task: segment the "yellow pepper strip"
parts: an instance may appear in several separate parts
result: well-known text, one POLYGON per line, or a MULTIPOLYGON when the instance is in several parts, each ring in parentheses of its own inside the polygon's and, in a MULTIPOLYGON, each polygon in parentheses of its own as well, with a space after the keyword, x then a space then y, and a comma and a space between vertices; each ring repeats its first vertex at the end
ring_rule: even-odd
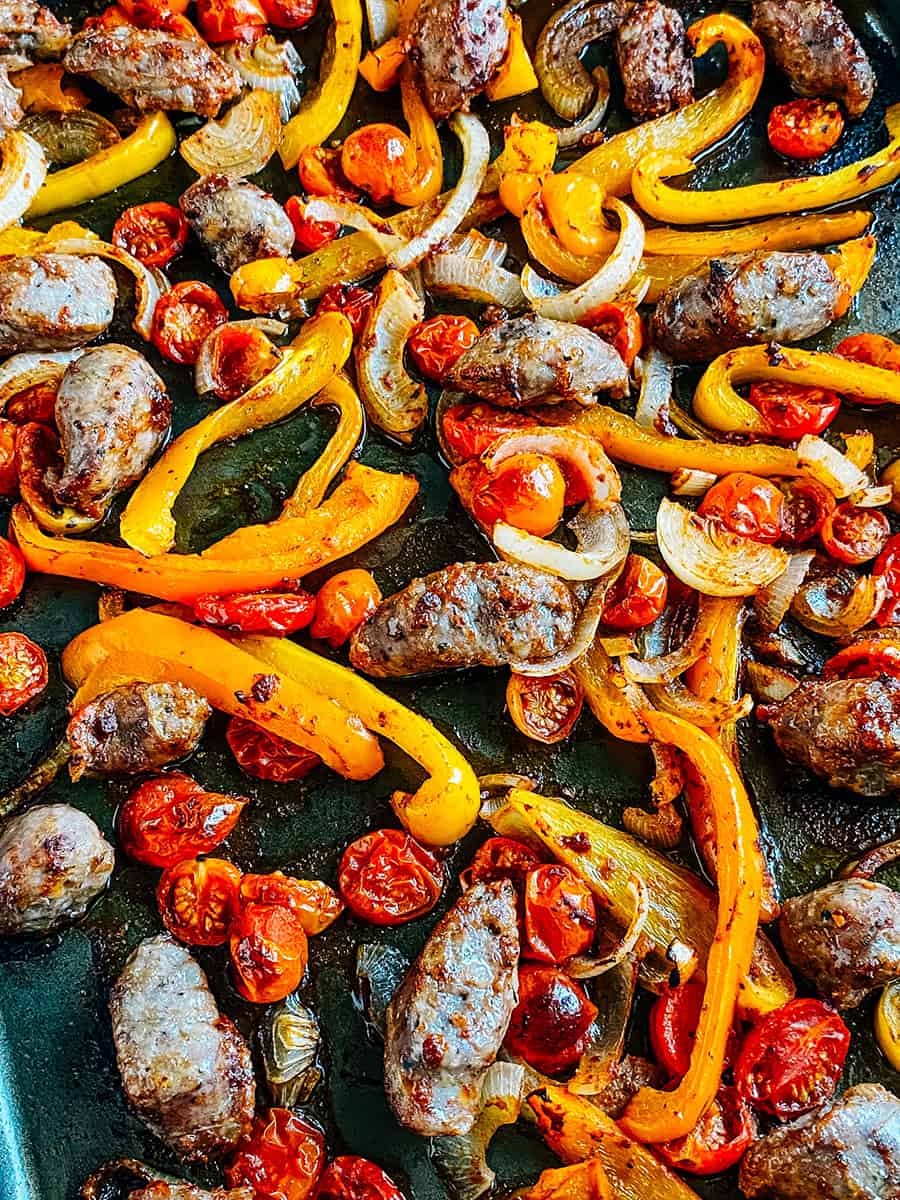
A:
POLYGON ((886 986, 880 996, 875 1016, 875 1029, 879 1047, 894 1070, 900 1071, 900 981, 894 981, 886 986))
POLYGON ((824 255, 841 287, 841 298, 836 313, 837 317, 843 316, 848 309, 852 300, 861 290, 874 264, 877 248, 876 238, 872 234, 843 243, 832 253, 824 255))
MULTIPOLYGON (((631 417, 605 406, 598 405, 581 411, 572 423, 575 428, 594 437, 599 441, 610 458, 646 468, 672 473, 682 468, 705 471, 718 476, 741 471, 763 476, 797 475, 802 473, 795 452, 787 447, 761 444, 741 445, 702 440, 666 437, 640 427, 631 417)), ((900 386, 900 377, 895 376, 896 386, 900 386)))
POLYGON ((279 671, 244 647, 232 643, 208 629, 143 609, 134 609, 85 631, 71 642, 62 655, 63 674, 79 690, 75 702, 79 707, 86 702, 87 688, 95 695, 106 689, 111 673, 121 674, 128 655, 135 653, 157 667, 157 680, 177 681, 201 693, 215 708, 250 720, 276 734, 319 755, 327 765, 349 779, 370 779, 384 764, 378 741, 364 726, 358 715, 317 677, 318 656, 312 655, 301 680, 279 671))
POLYGON ((539 83, 530 56, 524 42, 521 18, 506 12, 504 16, 510 30, 510 36, 508 48, 503 60, 493 76, 486 84, 485 91, 488 100, 494 102, 508 99, 537 90, 539 83))
POLYGON ((639 714, 646 705, 646 698, 638 686, 627 681, 622 670, 595 639, 590 648, 573 664, 573 670, 594 716, 608 731, 621 740, 640 743, 649 742, 649 736, 639 714))
POLYGON ((406 60, 406 52, 402 39, 398 36, 394 36, 381 45, 370 50, 360 62, 358 70, 361 77, 377 92, 387 92, 399 83, 401 69, 406 60))
POLYGON ((0 231, 0 255, 27 255, 51 248, 54 242, 72 239, 98 238, 95 233, 74 221, 63 221, 55 224, 46 232, 19 226, 13 226, 0 231))
MULTIPOLYGON (((552 170, 558 151, 558 130, 540 121, 523 121, 515 117, 504 129, 504 148, 490 165, 483 184, 483 194, 497 191, 504 177, 515 174, 542 176, 552 170)), ((618 235, 611 230, 612 246, 618 235)))
POLYGON ((757 410, 738 394, 734 387, 757 381, 772 381, 827 388, 863 401, 900 404, 900 374, 889 370, 841 358, 830 354, 777 346, 753 346, 730 351, 716 358, 703 375, 694 394, 693 407, 695 416, 706 425, 722 432, 765 433, 765 426, 757 410))
POLYGON ((527 1102, 535 1115, 539 1130, 552 1151, 566 1163, 578 1163, 595 1157, 600 1160, 612 1185, 616 1200, 697 1200, 696 1193, 648 1150, 627 1136, 613 1119, 589 1100, 568 1091, 563 1086, 547 1085, 530 1094, 527 1102))
MULTIPOLYGON (((583 879, 615 922, 627 927, 633 917, 634 899, 628 880, 636 874, 645 882, 649 900, 649 915, 643 931, 652 949, 642 965, 642 982, 654 990, 662 990, 673 968, 666 951, 676 941, 695 949, 702 964, 715 938, 717 921, 715 893, 695 875, 621 830, 608 826, 559 801, 514 788, 507 795, 505 805, 487 818, 497 834, 539 844, 583 879)), ((766 937, 760 932, 752 962, 738 1001, 742 1012, 761 1014, 785 1004, 794 994, 793 979, 766 937)), ((678 748, 690 747, 695 734, 716 746, 708 736, 674 717, 650 712, 651 719, 675 724, 688 730, 678 748)), ((651 725, 646 709, 643 715, 652 738, 666 741, 671 727, 651 725)))
POLYGON ((614 1200, 605 1168, 599 1158, 592 1158, 562 1168, 545 1170, 531 1188, 523 1195, 522 1200, 614 1200))
POLYGON ((338 408, 340 416, 337 428, 320 456, 301 477, 292 494, 285 502, 278 521, 301 516, 322 503, 328 487, 348 461, 360 439, 364 425, 364 415, 361 401, 357 393, 343 377, 335 376, 311 403, 316 406, 332 405, 338 408))
POLYGON ((425 103, 411 62, 407 60, 401 69, 400 76, 401 98, 404 118, 409 128, 414 169, 408 187, 394 189, 394 200, 402 206, 411 207, 427 203, 440 195, 443 179, 443 153, 436 125, 425 103))
POLYGON ((387 737, 424 768, 430 777, 413 793, 395 792, 392 801, 397 816, 414 837, 428 845, 443 846, 456 842, 472 828, 478 816, 480 805, 480 791, 474 772, 460 753, 431 723, 382 692, 366 679, 338 663, 325 659, 289 640, 253 635, 236 637, 235 643, 275 669, 281 676, 298 681, 311 681, 327 695, 336 696, 374 733, 387 737))
POLYGON ((28 218, 35 218, 66 208, 75 207, 104 195, 150 172, 168 157, 176 147, 177 139, 171 122, 164 112, 156 112, 144 118, 129 136, 82 161, 54 172, 48 176, 26 214, 28 218))
POLYGON ((714 805, 717 852, 718 910, 715 935, 706 961, 706 987, 687 1074, 671 1092, 644 1086, 630 1102, 620 1122, 626 1133, 645 1144, 665 1141, 689 1134, 713 1099, 720 1085, 728 1037, 732 1029, 737 998, 749 970, 758 929, 762 875, 758 827, 746 791, 734 764, 710 735, 679 718, 649 710, 643 715, 653 737, 678 748, 706 786, 714 805))
POLYGON ((418 491, 418 483, 408 476, 388 474, 351 462, 346 477, 325 503, 303 516, 265 526, 248 527, 238 532, 246 536, 257 530, 255 555, 238 557, 211 554, 230 540, 225 538, 202 555, 163 554, 147 558, 128 547, 44 535, 26 507, 20 504, 14 508, 9 525, 31 571, 70 578, 77 578, 178 602, 191 602, 204 593, 227 594, 276 588, 356 551, 398 520, 418 491))
POLYGON ((221 406, 179 436, 161 456, 134 491, 120 521, 120 533, 126 544, 148 556, 164 553, 174 545, 175 529, 172 507, 193 470, 200 455, 218 442, 238 437, 285 418, 313 396, 343 367, 352 349, 352 328, 342 313, 327 312, 308 321, 272 371, 239 398, 221 406))
POLYGON ((279 153, 285 170, 294 167, 305 150, 322 144, 338 128, 346 113, 352 97, 362 50, 362 0, 330 0, 334 21, 329 28, 318 83, 305 94, 299 110, 284 127, 279 153))
MULTIPOLYGON (((612 196, 626 196, 631 189, 632 172, 639 160, 656 151, 692 157, 724 138, 751 110, 761 87, 765 66, 764 47, 749 27, 729 13, 717 13, 701 19, 690 27, 687 35, 698 57, 719 42, 724 42, 728 56, 728 76, 723 84, 701 99, 673 112, 618 133, 585 154, 565 169, 595 176, 612 196)), ((729 218, 720 216, 707 223, 720 223, 729 218)))
POLYGON ((661 147, 641 158, 632 175, 632 193, 642 209, 658 220, 684 225, 723 223, 826 207, 855 199, 892 183, 900 176, 900 103, 888 109, 885 118, 891 140, 886 147, 867 158, 825 175, 810 176, 709 191, 693 191, 674 188, 663 182, 664 178, 689 174, 696 168, 683 152, 661 147))

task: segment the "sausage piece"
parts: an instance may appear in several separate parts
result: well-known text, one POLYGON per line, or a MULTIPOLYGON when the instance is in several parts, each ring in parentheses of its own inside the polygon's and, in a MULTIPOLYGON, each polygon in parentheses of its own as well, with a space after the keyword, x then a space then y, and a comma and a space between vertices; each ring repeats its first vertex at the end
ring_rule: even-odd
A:
POLYGON ((113 318, 117 291, 115 278, 109 267, 99 258, 48 253, 29 256, 9 256, 0 258, 0 353, 9 354, 21 351, 70 349, 85 344, 106 330, 113 318))
POLYGON ((0 832, 0 935, 46 933, 82 916, 89 905, 106 887, 114 866, 114 851, 91 818, 66 803, 34 807, 10 819, 0 832))
POLYGON ((693 98, 694 77, 692 57, 689 52, 683 20, 679 12, 655 0, 641 0, 631 10, 618 29, 616 45, 617 59, 625 88, 624 104, 639 121, 655 118, 689 103, 693 98))
POLYGON ((62 55, 71 40, 71 27, 66 23, 62 22, 47 8, 39 5, 32 0, 0 0, 0 60, 10 70, 25 68, 36 60, 56 60, 62 55))
POLYGON ((758 1200, 900 1200, 900 1100, 881 1085, 861 1084, 847 1090, 841 1098, 823 1109, 777 1129, 752 1144, 741 1163, 739 1183, 745 1196, 758 1200))
POLYGON ((410 583, 398 593, 384 600, 352 637, 349 659, 355 668, 375 677, 408 676, 430 671, 483 665, 495 667, 550 657, 569 642, 575 625, 575 608, 571 593, 563 582, 541 570, 517 564, 469 562, 452 565, 410 583))
POLYGON ((229 1152, 249 1128, 253 1114, 255 1087, 249 1047, 231 1020, 220 1015, 203 971, 186 948, 164 934, 143 941, 130 957, 111 992, 109 1003, 116 1056, 125 1094, 131 1106, 157 1136, 185 1159, 202 1160, 229 1152))
POLYGON ((850 878, 832 883, 805 895, 788 900, 782 907, 780 930, 786 954, 792 965, 816 986, 819 992, 839 1009, 855 1007, 872 991, 900 976, 900 894, 881 884, 867 880, 850 878))
POLYGON ((706 274, 686 277, 661 296, 651 323, 653 342, 679 362, 706 362, 731 349, 757 344, 800 341, 821 331, 837 317, 845 294, 826 258, 819 253, 754 252, 712 259, 706 274))
POLYGON ((551 403, 569 399, 587 403, 599 390, 609 390, 614 397, 628 394, 628 371, 619 354, 604 340, 585 328, 572 324, 534 316, 523 316, 488 327, 460 357, 449 374, 446 385, 504 407, 519 407, 539 401, 551 403))
POLYGON ((64 468, 59 478, 46 480, 57 501, 92 516, 102 516, 111 498, 141 478, 169 428, 172 404, 163 382, 140 353, 124 345, 110 344, 88 350, 68 366, 60 384, 54 406, 64 468))
POLYGON ((185 191, 180 200, 180 206, 187 220, 221 270, 229 275, 246 263, 268 257, 289 257, 295 240, 294 229, 284 209, 273 197, 255 185, 244 180, 231 179, 223 175, 211 175, 200 178, 185 191))
POLYGON ((72 716, 66 731, 71 751, 70 774, 74 781, 86 774, 96 776, 127 775, 160 767, 183 758, 195 749, 201 738, 211 710, 206 700, 191 689, 176 683, 133 683, 119 687, 91 701, 72 716))
POLYGON ((873 97, 876 85, 875 76, 869 59, 837 5, 831 0, 757 0, 753 6, 753 26, 765 44, 767 52, 787 76, 795 94, 806 97, 831 97, 842 102, 850 117, 858 117, 867 109, 873 97))
POLYGON ((388 1101, 401 1126, 425 1136, 466 1133, 472 1126, 478 1111, 482 1077, 498 1053, 516 1002, 519 943, 515 889, 508 879, 477 884, 467 890, 437 926, 387 1008, 384 1057, 385 1087, 388 1101))
POLYGON ((469 98, 482 90, 503 59, 509 43, 506 0, 421 0, 410 27, 410 58, 417 70, 427 105, 436 120, 442 119, 464 106, 469 98))
POLYGON ((64 67, 70 72, 88 77, 122 99, 125 104, 141 111, 174 110, 214 117, 224 103, 241 93, 241 81, 237 73, 201 39, 177 36, 164 31, 124 25, 110 30, 96 29, 81 32, 75 37, 64 58, 64 67))

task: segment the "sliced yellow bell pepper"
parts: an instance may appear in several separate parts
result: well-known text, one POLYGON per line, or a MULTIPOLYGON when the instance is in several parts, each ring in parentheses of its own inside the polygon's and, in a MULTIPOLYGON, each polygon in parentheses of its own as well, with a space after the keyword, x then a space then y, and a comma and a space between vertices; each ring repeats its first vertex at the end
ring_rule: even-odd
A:
POLYGON ((649 742, 649 736, 639 713, 648 704, 640 688, 626 680, 621 667, 617 666, 596 639, 591 646, 573 665, 573 670, 594 716, 608 731, 621 740, 639 743, 649 742))
POLYGON ((515 117, 504 129, 504 148, 490 165, 484 181, 483 192, 488 193, 497 190, 503 177, 515 173, 521 173, 542 176, 552 170, 558 151, 558 131, 544 122, 536 121, 523 121, 515 117))
POLYGON ((508 48, 503 60, 493 76, 488 81, 485 88, 485 93, 489 101, 495 102, 508 99, 537 90, 539 83, 530 56, 524 42, 521 18, 506 12, 505 16, 510 32, 508 48))
POLYGON ((352 98, 362 51, 362 0, 331 0, 333 20, 328 32, 318 82, 304 97, 299 110, 284 127, 279 153, 285 170, 296 166, 302 153, 309 148, 321 145, 338 128, 346 113, 352 98))
POLYGON ((562 1168, 545 1170, 531 1188, 522 1196, 520 1200, 614 1200, 605 1168, 599 1158, 591 1158, 562 1168))
POLYGON ((889 984, 883 989, 876 1009, 875 1020, 875 1030, 879 1046, 890 1064, 895 1071, 900 1071, 900 979, 889 984))
POLYGON ((130 135, 81 162, 61 169, 49 175, 25 215, 31 219, 66 208, 75 207, 104 195, 150 172, 168 157, 176 147, 177 139, 171 122, 165 113, 157 112, 145 117, 130 135))
POLYGON ((285 501, 279 521, 304 515, 322 503, 327 489, 350 458, 360 439, 364 426, 364 413, 362 403, 357 393, 343 377, 336 375, 312 401, 314 406, 336 406, 340 414, 337 428, 320 456, 300 478, 291 496, 285 501))
POLYGON ((74 703, 77 708, 103 692, 133 666, 138 673, 151 668, 157 672, 149 682, 168 681, 191 687, 222 711, 245 718, 282 737, 319 755, 328 766, 351 779, 369 779, 380 770, 384 762, 378 742, 350 707, 316 675, 317 664, 327 662, 310 653, 304 678, 295 679, 208 629, 143 609, 134 609, 79 634, 63 652, 62 667, 67 680, 78 689, 74 703))
POLYGON ((674 188, 663 182, 665 178, 690 174, 695 168, 685 152, 663 147, 642 157, 636 166, 632 178, 633 195, 642 209, 657 220, 685 225, 735 222, 775 214, 784 214, 826 207, 852 200, 889 185, 900 176, 900 103, 888 109, 885 118, 891 140, 887 146, 869 157, 825 175, 808 176, 709 191, 693 191, 674 188))
POLYGON ((74 221, 63 221, 55 224, 46 232, 19 226, 13 226, 0 231, 0 255, 27 255, 50 249, 55 242, 72 239, 98 238, 95 233, 74 221))
POLYGON ((286 677, 298 681, 311 680, 328 695, 339 697, 342 704, 358 715, 367 728, 391 740, 425 769, 430 777, 413 793, 395 792, 392 801, 397 816, 415 838, 429 845, 449 845, 463 837, 476 822, 480 805, 480 791, 474 772, 461 754, 431 723, 383 693, 365 678, 288 640, 251 635, 236 638, 236 643, 286 677))
POLYGON ((394 200, 404 207, 416 207, 427 203, 440 196, 443 179, 443 153, 436 125, 422 96, 412 63, 407 60, 400 72, 401 99, 404 118, 408 126, 414 162, 414 170, 407 187, 394 189, 394 200))
POLYGON ((406 52, 402 39, 398 36, 394 36, 381 45, 370 50, 361 61, 358 68, 360 76, 376 91, 382 93, 390 90, 400 82, 401 69, 406 60, 406 52))
POLYGON ((120 520, 120 533, 126 544, 148 556, 162 554, 173 547, 176 527, 171 509, 202 453, 220 441, 233 439, 283 419, 316 394, 343 367, 353 347, 352 327, 342 314, 329 311, 306 322, 294 342, 284 352, 274 369, 239 398, 223 405, 180 435, 167 449, 135 489, 120 520))
POLYGON ((10 83, 21 92, 20 103, 26 113, 45 113, 50 112, 65 113, 80 110, 89 106, 90 99, 71 78, 66 79, 65 70, 62 64, 45 62, 9 74, 10 83))

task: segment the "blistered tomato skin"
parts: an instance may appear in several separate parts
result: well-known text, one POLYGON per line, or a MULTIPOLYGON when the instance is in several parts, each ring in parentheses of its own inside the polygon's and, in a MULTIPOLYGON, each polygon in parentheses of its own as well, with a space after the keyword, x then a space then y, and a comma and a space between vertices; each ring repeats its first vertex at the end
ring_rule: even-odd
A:
POLYGON ((253 1003, 270 1004, 283 999, 299 986, 305 972, 308 954, 306 933, 300 915, 285 904, 251 901, 240 905, 236 916, 230 926, 229 938, 231 963, 236 988, 245 999, 253 1003))
POLYGON ((347 642, 355 631, 377 607, 382 598, 381 592, 371 574, 364 570, 357 569, 342 572, 330 578, 318 592, 315 604, 315 615, 309 632, 313 638, 327 640, 330 646, 335 649, 347 642))
POLYGON ((668 594, 668 577, 657 565, 644 556, 631 554, 627 559, 623 572, 610 588, 602 615, 603 623, 614 629, 627 630, 642 628, 656 620, 665 607, 668 594))
POLYGON ((280 783, 290 782, 306 776, 321 763, 321 759, 314 753, 291 743, 248 720, 236 716, 231 718, 226 731, 226 740, 238 764, 244 772, 254 778, 280 783))
POLYGON ((521 1057, 535 1069, 548 1074, 556 1074, 575 1064, 583 1052, 585 1035, 597 1013, 597 1008, 588 1000, 582 986, 556 967, 523 963, 519 970, 519 997, 504 1044, 510 1052, 521 1057))
POLYGON ((408 922, 429 912, 437 902, 443 888, 445 873, 442 863, 428 850, 403 831, 395 829, 382 829, 363 836, 348 846, 341 860, 338 879, 341 896, 350 909, 359 919, 381 925, 396 925, 408 922))
POLYGON ((890 537, 890 525, 886 516, 879 510, 842 503, 825 520, 819 533, 824 549, 834 560, 852 565, 860 565, 877 557, 885 549, 890 537))
POLYGON ((48 682, 48 665, 46 655, 40 647, 25 635, 17 632, 0 633, 0 717, 12 716, 44 691, 48 682))
POLYGON ((558 964, 589 950, 595 937, 597 922, 594 898, 585 883, 567 867, 557 864, 546 864, 531 871, 526 878, 524 902, 525 955, 540 961, 558 964))
POLYGON ((512 673, 507 686, 506 702, 511 720, 517 729, 532 740, 547 745, 563 741, 574 729, 583 708, 584 694, 581 685, 569 670, 557 674, 539 677, 528 676, 512 673))
POLYGON ((483 470, 475 481, 471 500, 474 518, 487 529, 492 529, 499 520, 538 537, 547 536, 555 530, 562 518, 566 495, 565 477, 555 459, 543 454, 523 452, 511 456, 500 463, 494 471, 483 470))
POLYGON ((782 493, 777 486, 766 479, 744 473, 734 473, 719 480, 704 495, 698 510, 703 515, 717 519, 731 532, 763 543, 773 543, 779 540, 782 530, 781 514, 784 501, 782 493))
POLYGON ((479 336, 479 329, 472 320, 464 316, 449 314, 439 314, 420 323, 412 332, 407 342, 407 348, 417 370, 428 379, 440 384, 465 351, 471 347, 479 336))
POLYGON ((340 1156, 332 1160, 320 1179, 316 1200, 403 1200, 402 1194, 391 1178, 376 1164, 367 1159, 357 1156, 340 1156))
POLYGON ((290 1109, 273 1108, 255 1117, 251 1131, 238 1145, 234 1158, 225 1173, 229 1187, 236 1188, 247 1187, 252 1189, 260 1200, 305 1200, 312 1195, 325 1164, 325 1144, 322 1132, 290 1109))
POLYGON ((118 826, 121 845, 130 857, 153 866, 166 868, 216 848, 234 828, 246 803, 245 799, 209 792, 189 776, 180 772, 171 772, 146 781, 133 790, 119 811, 118 826))

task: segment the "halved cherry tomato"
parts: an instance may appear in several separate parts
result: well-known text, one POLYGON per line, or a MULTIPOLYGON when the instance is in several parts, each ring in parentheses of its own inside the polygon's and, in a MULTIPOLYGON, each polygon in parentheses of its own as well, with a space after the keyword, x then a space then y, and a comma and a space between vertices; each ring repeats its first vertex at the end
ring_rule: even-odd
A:
POLYGON ((298 918, 308 936, 318 934, 330 926, 343 910, 344 906, 340 898, 334 890, 322 881, 296 879, 277 871, 269 874, 244 874, 240 886, 239 897, 242 904, 254 902, 266 904, 277 904, 291 909, 298 918))
POLYGON ((595 901, 587 885, 570 869, 560 864, 551 863, 537 867, 528 874, 525 885, 524 906, 525 956, 545 962, 561 963, 588 950, 593 943, 597 924, 595 901))
POLYGON ((302 590, 295 593, 240 593, 228 596, 202 595, 193 602, 194 616, 204 623, 246 633, 256 632, 284 636, 305 628, 312 621, 316 608, 316 598, 311 594, 302 590))
POLYGON ((0 537, 0 608, 8 607, 19 597, 23 589, 26 576, 26 568, 24 559, 18 547, 4 538, 0 537))
POLYGON ((199 38, 201 35, 184 14, 188 6, 182 0, 175 0, 171 3, 166 0, 121 0, 120 8, 126 13, 130 21, 140 28, 163 30, 177 36, 199 38))
POLYGON ((211 43, 217 44, 232 41, 253 42, 266 32, 267 20, 266 13, 259 0, 197 0, 197 18, 204 38, 211 43))
POLYGON ((738 1163, 756 1136, 756 1123, 750 1110, 733 1086, 722 1085, 714 1099, 691 1132, 683 1137, 655 1145, 654 1150, 662 1160, 674 1169, 697 1175, 710 1175, 724 1172, 738 1163))
POLYGON ((541 200, 548 219, 562 245, 574 255, 597 255, 608 235, 608 228, 603 210, 605 192, 601 183, 589 176, 570 172, 547 175, 541 190, 541 200))
POLYGON ((840 407, 842 398, 833 391, 817 387, 772 381, 756 383, 750 387, 748 399, 761 415, 766 424, 768 436, 790 441, 798 440, 806 434, 819 434, 832 423, 840 407))
POLYGON ((497 439, 507 433, 533 427, 539 423, 536 417, 526 412, 498 408, 480 401, 475 403, 453 405, 443 413, 442 432, 448 448, 455 458, 464 461, 480 456, 492 446, 497 439))
POLYGON ((355 202, 359 200, 360 194, 349 182, 343 172, 341 165, 341 150, 317 146, 305 149, 298 162, 298 171, 300 182, 304 190, 310 195, 331 197, 340 201, 355 202))
POLYGON ((719 520, 729 531, 760 542, 775 543, 781 536, 781 512, 783 505, 783 494, 775 484, 766 479, 738 471, 719 479, 703 496, 698 510, 701 514, 719 520))
POLYGON ((317 1200, 403 1200, 403 1196, 396 1184, 379 1166, 367 1159, 357 1156, 339 1156, 330 1163, 321 1177, 316 1195, 317 1200))
POLYGON ((325 1143, 322 1133, 290 1109, 272 1108, 264 1115, 255 1116, 250 1133, 242 1138, 237 1147, 234 1159, 224 1172, 231 1188, 248 1187, 262 1200, 305 1200, 312 1194, 325 1162, 325 1143))
POLYGON ((317 220, 307 215, 304 210, 303 203, 299 197, 292 195, 286 201, 284 207, 294 229, 295 243, 307 252, 312 252, 335 240, 340 232, 339 222, 317 220))
POLYGON ((604 607, 602 619, 606 625, 619 629, 638 629, 650 624, 660 615, 665 606, 668 593, 668 577, 655 563, 643 556, 633 554, 628 556, 623 572, 610 588, 604 607))
POLYGON ((153 866, 167 868, 213 850, 229 835, 248 801, 244 798, 210 792, 186 773, 170 772, 145 781, 129 794, 118 815, 118 828, 121 845, 130 857, 153 866))
POLYGON ((341 157, 342 171, 350 183, 369 195, 375 203, 382 203, 392 198, 397 191, 409 188, 414 170, 411 142, 407 134, 394 125, 386 123, 366 124, 352 133, 344 141, 341 157))
MULTIPOLYGON (((845 338, 832 352, 836 355, 857 362, 900 373, 900 345, 884 335, 864 333, 845 338)), ((869 406, 877 405, 880 401, 868 399, 859 402, 869 406)))
POLYGON ((215 328, 227 321, 227 311, 217 293, 208 285, 199 281, 183 281, 163 294, 157 303, 153 321, 152 340, 157 349, 166 357, 175 363, 191 365, 195 363, 204 340, 215 328))
POLYGON ((111 238, 113 243, 130 254, 148 267, 162 268, 183 252, 188 236, 188 226, 185 217, 177 207, 161 201, 153 201, 125 209, 114 225, 111 238))
POLYGON ((10 716, 26 705, 43 691, 48 681, 48 663, 44 651, 23 633, 13 632, 0 633, 0 716, 10 716))
POLYGON ((816 999, 797 999, 767 1014, 747 1035, 735 1068, 735 1079, 740 1095, 757 1109, 784 1120, 790 1120, 820 1106, 834 1094, 850 1044, 850 1032, 838 1013, 816 999))
POLYGON ((316 754, 292 743, 248 720, 236 716, 231 718, 226 731, 226 740, 238 764, 244 772, 255 778, 280 783, 296 780, 303 777, 320 764, 321 760, 316 754))
POLYGON ((169 12, 178 15, 185 15, 191 0, 120 0, 120 7, 129 15, 133 15, 136 9, 141 6, 169 12))
POLYGON ((478 882, 488 882, 507 878, 514 883, 520 893, 524 892, 525 879, 529 872, 541 864, 537 854, 524 844, 514 839, 502 837, 490 837, 478 848, 469 866, 460 875, 460 881, 464 891, 478 882))
POLYGON ((215 395, 227 402, 236 399, 274 369, 279 361, 280 355, 264 332, 252 326, 226 326, 217 333, 212 345, 210 369, 215 395))
POLYGON ((407 342, 407 348, 417 368, 426 378, 440 383, 465 351, 471 347, 479 336, 479 330, 475 322, 465 316, 452 314, 439 314, 423 321, 414 328, 407 342))
POLYGON ((380 829, 367 834, 350 844, 343 853, 339 869, 338 884, 342 898, 358 918, 380 925, 398 925, 420 917, 432 909, 441 895, 445 874, 443 864, 428 850, 400 829, 380 829))
POLYGON ((580 322, 613 346, 630 370, 644 343, 644 333, 642 321, 634 302, 610 302, 601 305, 580 322))
POLYGON ((238 906, 238 893, 242 872, 231 862, 216 858, 194 859, 180 861, 164 871, 157 886, 156 895, 162 921, 172 935, 188 945, 215 946, 225 943, 238 906))
POLYGON ((881 641, 875 638, 864 639, 840 650, 825 662, 822 673, 823 678, 868 678, 884 675, 900 678, 900 634, 897 642, 881 641))
POLYGON ((824 548, 830 556, 838 561, 854 565, 858 565, 877 557, 885 547, 890 537, 890 525, 886 516, 877 509, 860 507, 849 503, 843 503, 827 516, 820 531, 820 537, 824 548))
POLYGON ((309 633, 314 638, 326 640, 333 649, 343 645, 377 607, 383 597, 371 573, 360 568, 334 574, 320 589, 315 599, 315 616, 309 633))
POLYGON ((533 677, 512 673, 507 686, 506 702, 512 721, 517 729, 532 740, 549 745, 562 741, 571 733, 582 711, 584 696, 582 688, 571 672, 565 671, 551 676, 533 677))
POLYGON ((893 535, 886 544, 874 565, 872 574, 879 582, 884 594, 883 599, 875 618, 878 625, 882 626, 900 623, 900 535, 893 535))
POLYGON ((315 14, 317 6, 317 0, 260 0, 269 23, 279 29, 297 29, 308 23, 315 14))
POLYGON ((554 967, 535 964, 521 964, 518 975, 518 1003, 513 1013, 505 1041, 507 1049, 541 1072, 553 1075, 575 1064, 584 1051, 584 1036, 599 1011, 588 999, 582 987, 562 971, 554 967))
POLYGON ((18 475, 15 457, 16 436, 17 426, 11 421, 4 419, 0 419, 0 497, 12 497, 18 494, 18 475))
POLYGON ((779 481, 779 486, 783 496, 783 503, 781 511, 781 543, 791 548, 807 543, 818 535, 828 516, 835 508, 836 502, 832 492, 821 483, 811 478, 798 477, 779 481))
POLYGON ((34 384, 24 389, 8 400, 4 412, 5 418, 17 425, 36 423, 51 426, 55 426, 55 407, 57 388, 48 384, 34 384))
POLYGON ((546 536, 556 528, 562 518, 566 491, 565 478, 555 459, 543 454, 520 452, 502 461, 494 471, 483 470, 476 480, 472 494, 472 512, 476 520, 489 530, 500 520, 539 537, 546 536))
POLYGON ((230 957, 237 991, 247 1000, 254 1003, 274 1003, 293 992, 302 981, 308 958, 307 938, 300 915, 283 904, 251 901, 240 905, 229 931, 230 957))
POLYGON ((654 1003, 650 1016, 650 1040, 655 1059, 675 1078, 682 1078, 689 1069, 697 1027, 705 994, 705 981, 693 978, 677 987, 665 990, 654 1003))
POLYGON ((805 160, 819 158, 830 150, 840 138, 844 127, 844 119, 839 105, 834 101, 817 98, 807 99, 796 99, 773 108, 768 121, 768 136, 770 144, 776 152, 786 157, 805 160))
POLYGON ((335 311, 343 314, 351 325, 355 340, 359 337, 367 321, 374 304, 374 293, 368 289, 351 284, 333 284, 324 291, 317 307, 317 312, 335 311))

